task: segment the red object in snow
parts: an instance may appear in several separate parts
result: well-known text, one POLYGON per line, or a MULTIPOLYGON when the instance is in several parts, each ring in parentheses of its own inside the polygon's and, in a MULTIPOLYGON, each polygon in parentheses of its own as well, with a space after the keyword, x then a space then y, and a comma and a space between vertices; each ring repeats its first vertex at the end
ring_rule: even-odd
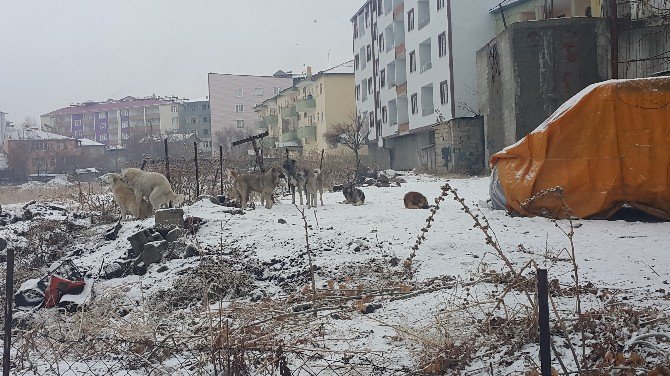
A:
POLYGON ((52 274, 49 285, 45 292, 44 297, 45 307, 50 308, 56 306, 59 302, 62 296, 69 293, 74 293, 81 292, 85 285, 85 281, 73 281, 53 275, 52 274))

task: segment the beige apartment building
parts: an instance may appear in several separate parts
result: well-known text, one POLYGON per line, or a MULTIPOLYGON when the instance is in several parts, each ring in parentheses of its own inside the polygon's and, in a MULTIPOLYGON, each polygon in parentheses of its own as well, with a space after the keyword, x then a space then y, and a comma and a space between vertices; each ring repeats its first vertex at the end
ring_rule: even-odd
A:
POLYGON ((305 79, 282 91, 275 96, 266 100, 254 108, 258 116, 256 127, 260 130, 268 129, 269 135, 262 143, 266 147, 292 151, 302 154, 324 150, 326 154, 339 155, 351 153, 351 150, 339 145, 328 145, 323 136, 334 124, 340 123, 351 122, 355 109, 353 64, 345 64, 338 67, 312 75, 309 68, 305 79))

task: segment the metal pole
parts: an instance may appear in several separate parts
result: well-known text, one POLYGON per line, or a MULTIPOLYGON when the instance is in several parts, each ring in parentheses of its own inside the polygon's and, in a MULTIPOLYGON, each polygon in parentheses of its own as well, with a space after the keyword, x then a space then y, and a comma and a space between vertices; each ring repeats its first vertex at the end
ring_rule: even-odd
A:
POLYGON ((551 376, 551 359, 550 336, 549 310, 548 301, 548 288, 547 269, 537 269, 537 276, 538 306, 539 315, 540 349, 541 375, 544 376, 551 376))
POLYGON ((611 32, 611 79, 619 79, 618 64, 618 50, 619 46, 618 25, 618 17, 617 0, 610 0, 611 32))
POLYGON ((12 314, 14 267, 14 249, 11 247, 7 249, 6 256, 7 256, 6 269, 6 290, 4 334, 3 371, 3 376, 10 376, 11 342, 12 314))
POLYGON ((220 194, 222 195, 224 194, 223 181, 223 149, 222 145, 219 145, 220 163, 220 194))
POLYGON ((169 162, 168 145, 168 141, 166 137, 164 140, 164 147, 165 161, 166 177, 169 182, 170 180, 170 175, 169 162))
POLYGON ((195 180, 196 186, 196 198, 200 196, 199 174, 198 155, 197 142, 194 142, 194 152, 195 172, 196 177, 195 175, 196 182, 195 180))

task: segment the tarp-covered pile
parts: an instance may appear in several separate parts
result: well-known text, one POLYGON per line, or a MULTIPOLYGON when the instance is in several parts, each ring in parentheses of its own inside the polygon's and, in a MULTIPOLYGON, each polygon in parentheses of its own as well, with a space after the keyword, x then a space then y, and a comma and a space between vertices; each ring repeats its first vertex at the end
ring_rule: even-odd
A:
POLYGON ((505 198, 498 197, 497 202, 505 202, 506 207, 523 215, 540 215, 563 218, 570 214, 580 218, 595 217, 609 218, 626 204, 663 219, 670 220, 670 77, 656 78, 608 81, 589 86, 563 105, 548 119, 534 131, 515 144, 492 156, 490 163, 495 169, 505 198))

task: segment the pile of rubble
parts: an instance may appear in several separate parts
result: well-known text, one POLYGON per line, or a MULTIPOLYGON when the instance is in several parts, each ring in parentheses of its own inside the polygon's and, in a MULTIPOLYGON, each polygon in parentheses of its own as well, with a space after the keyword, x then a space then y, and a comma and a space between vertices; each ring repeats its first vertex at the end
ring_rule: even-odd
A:
MULTIPOLYGON (((198 250, 196 246, 185 240, 186 235, 195 234, 204 222, 203 218, 193 217, 184 217, 184 209, 175 208, 171 209, 158 210, 155 215, 155 226, 151 228, 145 228, 129 236, 130 247, 127 251, 125 257, 103 267, 103 276, 108 279, 117 278, 132 274, 139 275, 144 275, 151 264, 159 263, 164 260, 181 259, 192 257, 198 255, 198 250)), ((121 224, 118 224, 104 235, 107 240, 112 240, 118 232, 121 224)))
POLYGON ((390 170, 382 172, 374 171, 369 171, 362 175, 359 179, 359 184, 365 187, 367 186, 384 187, 400 187, 402 183, 406 183, 406 180, 402 178, 403 175, 397 172, 390 170))

